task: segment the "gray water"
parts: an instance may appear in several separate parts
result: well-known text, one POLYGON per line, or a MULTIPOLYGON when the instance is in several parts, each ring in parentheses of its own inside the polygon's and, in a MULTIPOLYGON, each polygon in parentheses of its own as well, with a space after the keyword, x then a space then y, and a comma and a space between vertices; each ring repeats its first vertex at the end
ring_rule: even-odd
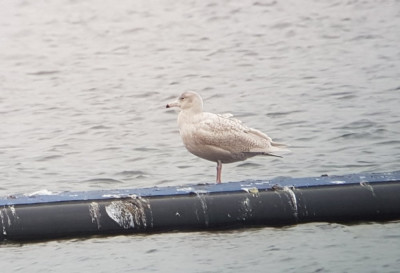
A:
MULTIPOLYGON (((185 90, 195 90, 203 96, 206 110, 219 113, 232 113, 248 125, 269 134, 274 140, 291 144, 292 153, 281 159, 257 157, 244 162, 223 165, 222 181, 237 181, 247 179, 269 179, 280 176, 297 177, 400 170, 400 30, 400 1, 220 1, 99 1, 93 0, 27 1, 3 0, 0 5, 0 196, 18 193, 31 193, 45 190, 53 192, 174 185, 214 182, 215 164, 198 158, 185 151, 179 136, 175 111, 165 109, 165 105, 185 90)), ((397 272, 400 267, 400 222, 383 223, 367 223, 349 226, 336 224, 318 223, 280 228, 249 229, 226 232, 174 233, 65 240, 21 245, 9 243, 0 246, 0 272, 134 272, 397 272)))

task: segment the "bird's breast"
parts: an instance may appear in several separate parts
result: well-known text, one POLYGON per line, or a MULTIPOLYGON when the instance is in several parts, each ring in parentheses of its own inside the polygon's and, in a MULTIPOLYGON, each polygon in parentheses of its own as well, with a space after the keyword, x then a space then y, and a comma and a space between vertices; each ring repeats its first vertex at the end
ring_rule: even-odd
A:
POLYGON ((248 156, 244 153, 233 153, 227 149, 211 144, 205 143, 197 138, 195 130, 196 129, 185 126, 180 131, 181 137, 184 144, 187 150, 191 153, 201 158, 211 161, 215 162, 220 161, 223 163, 230 163, 238 161, 245 160, 248 156))

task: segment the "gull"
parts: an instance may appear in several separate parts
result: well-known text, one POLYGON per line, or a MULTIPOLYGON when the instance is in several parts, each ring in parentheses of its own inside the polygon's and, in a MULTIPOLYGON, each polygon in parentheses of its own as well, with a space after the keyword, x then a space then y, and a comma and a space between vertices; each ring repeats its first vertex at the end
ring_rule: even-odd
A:
POLYGON ((197 92, 189 91, 181 94, 176 101, 167 104, 166 108, 178 107, 181 110, 177 119, 181 138, 187 150, 198 157, 217 163, 217 168, 216 183, 221 183, 221 179, 222 163, 229 163, 241 161, 259 155, 282 157, 275 152, 288 151, 285 144, 274 142, 270 137, 258 130, 245 126, 240 120, 236 119, 230 114, 225 114, 221 115, 207 112, 203 112, 203 101, 201 97, 197 92))

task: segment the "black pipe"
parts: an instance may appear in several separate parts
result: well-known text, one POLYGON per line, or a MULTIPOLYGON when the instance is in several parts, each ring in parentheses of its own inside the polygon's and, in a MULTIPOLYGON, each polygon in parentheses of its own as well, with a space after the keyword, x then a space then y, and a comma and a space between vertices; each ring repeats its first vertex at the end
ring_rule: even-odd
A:
MULTIPOLYGON (((175 230, 206 230, 238 227, 243 226, 278 226, 319 221, 335 222, 382 221, 400 219, 400 180, 396 178, 400 173, 392 173, 389 177, 367 181, 337 184, 324 182, 319 184, 290 186, 286 180, 278 185, 262 182, 241 182, 218 185, 210 185, 182 187, 173 187, 146 189, 139 195, 126 192, 116 195, 114 191, 102 191, 98 194, 86 193, 31 197, 13 196, 0 200, 0 240, 25 241, 96 235, 159 232, 175 230), (69 200, 65 196, 75 196, 69 200)), ((338 182, 336 178, 329 178, 331 182, 338 182)), ((321 178, 315 178, 316 182, 321 178)))

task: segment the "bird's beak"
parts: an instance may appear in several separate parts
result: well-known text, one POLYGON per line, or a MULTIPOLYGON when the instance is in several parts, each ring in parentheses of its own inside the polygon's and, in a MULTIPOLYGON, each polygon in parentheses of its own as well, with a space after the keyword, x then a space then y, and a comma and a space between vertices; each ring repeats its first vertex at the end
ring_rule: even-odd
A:
POLYGON ((180 105, 179 101, 173 101, 175 102, 168 103, 166 106, 166 108, 179 107, 180 107, 180 105))

